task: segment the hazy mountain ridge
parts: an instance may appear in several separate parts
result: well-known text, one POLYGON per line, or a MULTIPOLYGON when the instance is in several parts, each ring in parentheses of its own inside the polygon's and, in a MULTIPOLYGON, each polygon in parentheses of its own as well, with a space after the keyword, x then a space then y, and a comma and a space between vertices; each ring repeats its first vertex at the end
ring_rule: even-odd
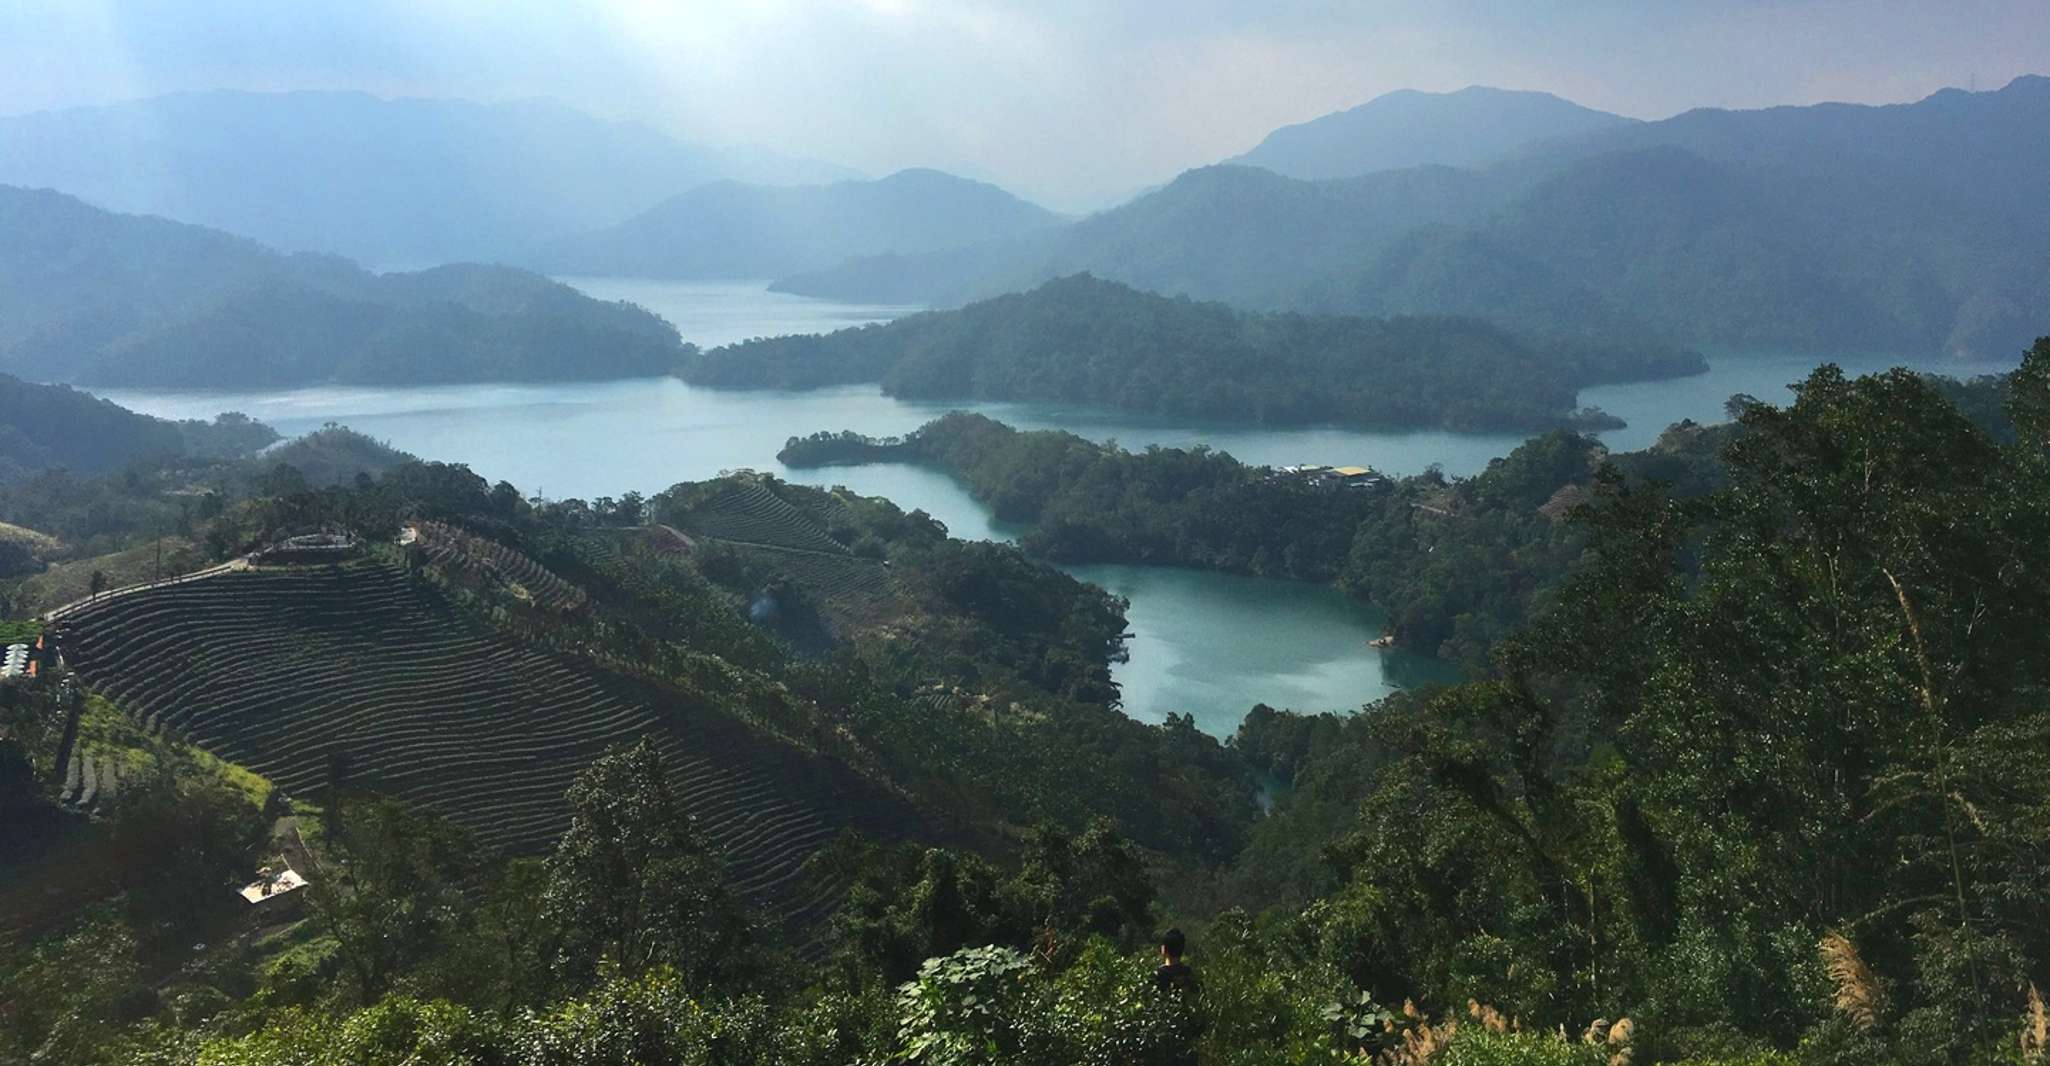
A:
POLYGON ((1192 171, 1153 194, 1021 245, 993 245, 940 257, 858 262, 780 282, 789 291, 848 299, 887 298, 945 307, 1082 270, 1147 288, 1251 307, 1360 312, 1477 314, 1525 330, 1649 330, 1680 344, 2009 355, 2025 346, 2041 328, 2031 315, 2050 301, 2050 199, 2040 195, 2041 175, 2050 169, 2050 78, 2021 78, 2000 90, 1975 94, 1948 90, 1913 104, 1703 111, 1545 143, 1481 171, 1418 167, 1335 182, 1307 182, 1230 167, 1192 171))
POLYGON ((238 233, 284 249, 336 252, 379 265, 497 257, 544 238, 610 224, 682 190, 714 180, 827 181, 858 176, 843 168, 754 149, 722 149, 685 143, 640 124, 603 121, 550 100, 481 105, 461 100, 385 99, 358 92, 257 93, 213 91, 177 94, 119 104, 41 112, 0 119, 0 183, 54 187, 110 209, 155 214, 238 233))
POLYGON ((1262 167, 1286 176, 1309 180, 1333 179, 1424 165, 1475 166, 1492 162, 1518 148, 1537 142, 1634 124, 1637 120, 1580 106, 1550 93, 1473 86, 1453 92, 1435 93, 1406 89, 1390 92, 1358 106, 1274 130, 1254 148, 1225 162, 1262 167))
POLYGON ((856 256, 931 252, 1006 238, 1054 226, 1064 219, 996 186, 928 169, 909 169, 878 180, 777 187, 731 181, 716 182, 685 191, 617 225, 552 241, 517 257, 520 262, 552 273, 686 279, 774 277, 831 266, 856 256))
POLYGON ((1295 306, 1303 277, 1341 269, 1364 249, 1382 246, 1416 225, 1466 220, 1506 201, 1512 184, 1494 175, 1431 166, 1331 182, 1303 182, 1254 167, 1222 164, 1188 171, 1158 191, 1056 230, 932 256, 872 257, 777 281, 777 289, 807 295, 871 299, 892 291, 908 301, 947 307, 1028 287, 1067 273, 1094 271, 1145 289, 1260 308, 1295 306))
POLYGON ((0 229, 25 238, 0 245, 0 368, 34 379, 161 387, 282 386, 327 382, 373 383, 608 378, 665 373, 686 350, 668 324, 641 308, 598 301, 538 275, 507 267, 457 264, 416 273, 373 274, 340 257, 285 254, 203 227, 99 211, 63 194, 0 187, 0 229))

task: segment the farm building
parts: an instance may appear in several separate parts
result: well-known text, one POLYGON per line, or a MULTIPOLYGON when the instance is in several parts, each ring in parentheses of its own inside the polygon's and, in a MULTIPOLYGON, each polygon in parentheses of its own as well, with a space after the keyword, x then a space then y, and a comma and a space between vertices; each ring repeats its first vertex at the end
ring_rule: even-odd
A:
POLYGON ((264 906, 268 909, 293 893, 307 886, 308 882, 294 870, 287 868, 280 873, 274 873, 268 866, 259 871, 259 879, 240 889, 238 894, 251 906, 264 906))
POLYGON ((1292 478, 1318 485, 1357 487, 1379 487, 1388 484, 1386 477, 1367 467, 1352 465, 1335 467, 1313 464, 1282 466, 1272 476, 1276 478, 1292 478))

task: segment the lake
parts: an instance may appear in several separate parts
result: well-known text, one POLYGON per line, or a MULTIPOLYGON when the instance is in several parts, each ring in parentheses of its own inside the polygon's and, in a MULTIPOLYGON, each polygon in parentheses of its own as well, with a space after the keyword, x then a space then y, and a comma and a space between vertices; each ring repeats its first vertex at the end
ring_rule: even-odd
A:
MULTIPOLYGON (((872 385, 800 393, 712 391, 661 378, 582 384, 439 386, 394 389, 326 387, 259 393, 104 392, 122 406, 166 417, 193 418, 238 409, 292 436, 336 421, 426 458, 468 463, 479 474, 549 498, 620 496, 746 467, 807 484, 839 485, 930 512, 959 537, 1006 540, 1015 536, 950 478, 930 470, 898 464, 796 471, 773 458, 788 437, 825 429, 901 435, 949 409, 976 410, 1022 428, 1058 428, 1132 447, 1209 445, 1256 464, 1361 464, 1404 475, 1438 463, 1448 474, 1472 474, 1521 443, 1517 434, 1379 433, 1328 427, 1278 429, 1157 419, 1079 407, 1012 403, 928 404, 888 398, 872 385)), ((1405 652, 1369 649, 1384 618, 1329 588, 1163 567, 1073 567, 1072 572, 1130 600, 1131 660, 1116 669, 1128 713, 1150 722, 1186 710, 1209 732, 1227 736, 1254 702, 1303 710, 1349 710, 1401 688, 1446 676, 1437 662, 1405 652)), ((844 304, 773 293, 760 283, 674 283, 616 279, 565 279, 594 296, 638 302, 674 322, 685 340, 707 347, 756 336, 823 331, 896 317, 907 308, 844 304)), ((1677 419, 1719 420, 1727 396, 1742 391, 1776 402, 1819 361, 1812 357, 1715 353, 1709 373, 1675 381, 1589 389, 1580 397, 1631 422, 1603 437, 1614 449, 1640 448, 1677 419)), ((1984 373, 2013 367, 1928 360, 1918 367, 1954 374, 1984 373)), ((1884 358, 1853 358, 1846 369, 1883 369, 1884 358)))

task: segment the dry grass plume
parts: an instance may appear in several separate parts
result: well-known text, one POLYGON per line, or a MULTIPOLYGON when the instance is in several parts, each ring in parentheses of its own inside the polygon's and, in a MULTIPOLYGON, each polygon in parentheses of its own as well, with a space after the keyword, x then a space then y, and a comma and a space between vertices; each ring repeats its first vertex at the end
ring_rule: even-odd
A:
POLYGON ((2036 985, 2032 983, 2028 986, 2027 1005, 2020 1034, 2020 1047, 2023 1061, 2033 1066, 2047 1062, 2046 1050, 2050 1050, 2050 1012, 2046 1012, 2045 1002, 2036 985))
POLYGON ((1884 994, 1876 976, 1859 954, 1853 942, 1840 933, 1832 931, 1820 939, 1818 948, 1828 974, 1835 986, 1834 1006, 1858 1027, 1870 1030, 1878 1025, 1885 1008, 1884 994))

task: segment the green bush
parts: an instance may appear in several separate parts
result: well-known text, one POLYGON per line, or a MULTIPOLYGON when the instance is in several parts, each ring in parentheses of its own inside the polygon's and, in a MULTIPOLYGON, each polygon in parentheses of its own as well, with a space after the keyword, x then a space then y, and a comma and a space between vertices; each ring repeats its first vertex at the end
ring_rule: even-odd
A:
POLYGON ((1034 1033, 1032 1020, 1042 1016, 1040 990, 1032 980, 1032 963, 1018 951, 993 945, 967 949, 926 961, 915 978, 900 987, 898 999, 899 1025, 896 1056, 903 1061, 946 1066, 961 1066, 1020 1056, 1034 1033))
POLYGON ((1062 1049, 1063 1060, 1082 1066, 1117 1066, 1170 1062, 1194 1043, 1201 1025, 1195 1005, 1155 989, 1150 958, 1118 954, 1106 941, 1096 940, 1057 979, 1050 1019, 1054 1045, 1062 1049))
POLYGON ((1611 1052, 1608 1046, 1563 1040, 1555 1036, 1512 1033, 1494 1033, 1481 1028, 1463 1027, 1455 1034, 1432 1066, 1608 1066, 1611 1052))

